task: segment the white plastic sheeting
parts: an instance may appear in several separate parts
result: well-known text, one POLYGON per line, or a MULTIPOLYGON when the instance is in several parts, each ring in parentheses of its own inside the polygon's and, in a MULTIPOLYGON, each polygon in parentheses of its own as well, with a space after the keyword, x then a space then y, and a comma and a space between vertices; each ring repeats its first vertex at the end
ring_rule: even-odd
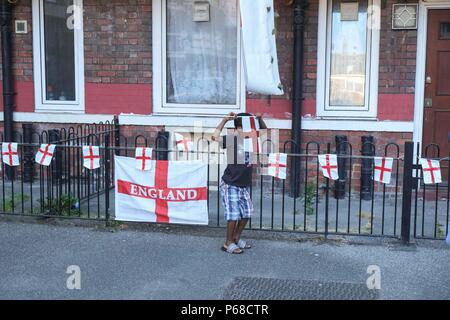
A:
POLYGON ((277 55, 275 33, 275 14, 273 0, 240 0, 241 21, 242 29, 242 39, 245 63, 246 80, 247 90, 254 93, 269 95, 280 95, 284 94, 280 79, 277 55))

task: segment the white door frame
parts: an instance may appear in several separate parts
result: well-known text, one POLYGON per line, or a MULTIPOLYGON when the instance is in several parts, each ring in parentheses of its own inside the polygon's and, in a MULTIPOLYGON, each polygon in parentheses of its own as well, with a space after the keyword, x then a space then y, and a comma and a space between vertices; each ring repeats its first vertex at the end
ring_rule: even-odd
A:
MULTIPOLYGON (((419 3, 418 19, 417 42, 416 71, 414 121, 414 127, 413 140, 417 143, 422 144, 423 131, 424 111, 425 87, 427 43, 427 35, 428 11, 431 9, 450 9, 450 0, 445 1, 433 0, 429 0, 425 1, 421 0, 419 3)), ((421 145, 419 150, 422 150, 421 145)))

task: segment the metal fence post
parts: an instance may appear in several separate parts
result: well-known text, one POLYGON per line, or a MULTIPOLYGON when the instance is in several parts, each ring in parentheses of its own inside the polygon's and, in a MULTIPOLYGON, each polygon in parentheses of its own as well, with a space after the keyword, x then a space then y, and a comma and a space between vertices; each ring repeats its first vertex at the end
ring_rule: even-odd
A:
MULTIPOLYGON (((326 178, 326 197, 325 202, 326 200, 325 207, 325 239, 327 239, 329 231, 329 195, 330 183, 330 179, 328 178, 326 178)), ((327 154, 330 154, 331 152, 331 145, 329 142, 327 145, 327 154)))
MULTIPOLYGON (((339 179, 335 183, 334 197, 337 199, 344 199, 346 194, 346 189, 345 187, 347 179, 347 159, 344 157, 339 157, 337 161, 338 163, 338 167, 339 179)), ((336 151, 337 155, 347 155, 348 151, 348 140, 347 136, 343 135, 338 135, 335 137, 336 145, 336 151)))
MULTIPOLYGON (((22 149, 24 150, 23 159, 24 164, 23 181, 25 183, 29 183, 27 182, 34 183, 34 151, 33 147, 26 146, 22 149)), ((27 144, 32 144, 33 125, 28 123, 26 124, 22 124, 23 138, 23 142, 27 144)))
MULTIPOLYGON (((373 165, 373 159, 365 158, 361 161, 362 166, 361 171, 361 196, 362 200, 372 200, 373 182, 372 183, 373 165)), ((361 139, 362 144, 362 148, 361 152, 363 156, 370 157, 375 156, 374 144, 374 140, 373 136, 362 136, 361 139)))
POLYGON ((410 141, 405 143, 404 156, 403 181, 402 208, 401 236, 401 241, 407 245, 410 241, 410 235, 411 213, 411 206, 413 183, 413 165, 414 147, 414 143, 410 141))
POLYGON ((110 177, 111 172, 110 161, 111 163, 110 156, 110 133, 106 133, 105 136, 105 214, 106 226, 109 226, 110 214, 110 196, 109 196, 111 180, 111 175, 110 177))
POLYGON ((115 155, 120 156, 120 128, 118 116, 114 116, 114 121, 113 119, 114 127, 114 144, 116 149, 115 150, 115 155))

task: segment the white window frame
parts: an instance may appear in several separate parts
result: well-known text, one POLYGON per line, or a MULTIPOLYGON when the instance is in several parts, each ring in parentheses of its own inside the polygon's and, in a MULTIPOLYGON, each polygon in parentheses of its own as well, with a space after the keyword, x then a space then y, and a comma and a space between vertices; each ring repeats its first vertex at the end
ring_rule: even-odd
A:
MULTIPOLYGON (((378 100, 379 58, 380 28, 368 29, 367 36, 366 65, 366 73, 365 104, 364 109, 360 106, 329 106, 329 86, 330 64, 331 38, 331 17, 332 11, 331 0, 319 0, 318 42, 317 69, 317 88, 316 107, 317 117, 321 118, 342 119, 358 119, 375 120, 377 116, 378 100)), ((376 7, 380 8, 380 0, 368 0, 368 6, 372 5, 376 7)), ((371 10, 372 14, 380 14, 380 10, 371 10)), ((380 16, 371 19, 380 19, 380 16)), ((368 21, 372 18, 369 16, 368 21)))
MULTIPOLYGON (((56 112, 63 112, 84 113, 85 109, 84 66, 84 50, 83 27, 83 14, 80 14, 80 24, 81 28, 74 28, 75 72, 75 83, 76 101, 46 100, 45 83, 46 83, 45 62, 45 42, 43 8, 43 0, 32 0, 33 20, 33 49, 35 104, 35 111, 56 112)), ((83 13, 83 0, 74 0, 74 5, 81 9, 83 13)))
MULTIPOLYGON (((152 16, 153 74, 153 114, 186 114, 209 115, 222 115, 231 111, 238 112, 244 112, 246 107, 246 97, 245 76, 243 62, 243 55, 241 43, 241 35, 240 28, 237 28, 238 47, 237 58, 237 77, 236 104, 232 105, 204 104, 172 104, 166 102, 166 35, 166 0, 152 0, 152 16)), ((240 26, 240 14, 238 9, 237 21, 237 25, 240 26)))

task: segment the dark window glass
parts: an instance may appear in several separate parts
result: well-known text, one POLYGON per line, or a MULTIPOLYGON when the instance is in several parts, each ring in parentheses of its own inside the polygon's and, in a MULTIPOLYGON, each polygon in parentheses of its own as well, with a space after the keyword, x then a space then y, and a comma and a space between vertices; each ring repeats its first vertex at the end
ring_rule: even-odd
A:
POLYGON ((76 101, 75 78, 74 30, 70 27, 69 18, 72 13, 67 13, 70 6, 73 6, 73 0, 44 0, 44 8, 43 12, 44 16, 45 60, 46 96, 47 100, 76 101))
POLYGON ((440 24, 440 39, 450 39, 450 22, 443 22, 441 23, 440 24))

